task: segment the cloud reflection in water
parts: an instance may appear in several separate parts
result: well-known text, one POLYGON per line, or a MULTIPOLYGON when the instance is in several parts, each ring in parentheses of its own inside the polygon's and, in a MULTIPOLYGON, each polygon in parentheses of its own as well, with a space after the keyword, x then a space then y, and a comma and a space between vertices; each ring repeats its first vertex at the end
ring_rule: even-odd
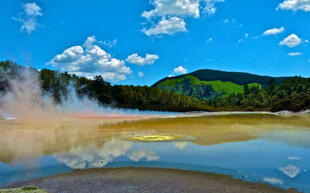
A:
POLYGON ((80 147, 69 150, 70 151, 59 154, 53 156, 60 162, 63 163, 69 167, 73 169, 99 168, 101 168, 105 166, 109 163, 113 161, 113 158, 117 158, 121 156, 127 156, 131 160, 137 162, 144 158, 148 161, 154 161, 159 159, 159 155, 156 155, 154 151, 142 150, 138 150, 133 152, 129 152, 133 145, 133 142, 116 140, 114 140, 105 143, 102 147, 99 147, 94 144, 89 145, 85 147, 80 147))

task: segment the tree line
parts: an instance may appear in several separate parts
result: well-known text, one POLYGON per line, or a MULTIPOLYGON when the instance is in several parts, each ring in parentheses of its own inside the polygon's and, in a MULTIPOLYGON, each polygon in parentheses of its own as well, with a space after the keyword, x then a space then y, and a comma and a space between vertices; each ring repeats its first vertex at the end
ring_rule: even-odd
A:
MULTIPOLYGON (((80 97, 86 95, 97 100, 103 104, 108 104, 116 107, 125 108, 133 108, 143 110, 180 111, 254 111, 258 110, 277 111, 287 110, 294 111, 300 111, 310 109, 310 79, 299 77, 289 78, 278 84, 275 80, 271 79, 266 86, 260 87, 250 87, 246 83, 243 88, 243 93, 236 93, 226 96, 219 96, 206 100, 200 100, 194 96, 183 95, 168 91, 146 86, 118 85, 112 85, 100 76, 97 76, 93 79, 89 79, 64 72, 60 72, 46 69, 42 69, 39 73, 39 75, 43 91, 51 94, 56 102, 61 102, 62 98, 68 95, 70 85, 74 87, 80 97)), ((0 92, 5 90, 8 80, 16 75, 19 71, 15 69, 19 69, 23 67, 9 61, 4 62, 0 62, 0 92)), ((205 94, 209 92, 209 88, 206 88, 205 94)))
POLYGON ((70 84, 74 87, 79 96, 83 96, 86 95, 97 100, 102 104, 107 104, 121 108, 131 108, 143 110, 179 111, 208 110, 205 102, 201 101, 196 98, 183 95, 179 95, 175 93, 145 86, 119 85, 112 85, 104 80, 101 76, 95 76, 94 79, 87 79, 87 78, 69 74, 65 72, 63 73, 46 69, 40 70, 40 78, 42 85, 42 89, 52 95, 56 102, 61 102, 63 96, 67 95, 70 84))
POLYGON ((246 83, 243 88, 244 92, 225 96, 221 96, 206 100, 200 100, 194 96, 181 95, 176 93, 146 86, 118 85, 112 85, 104 80, 101 76, 97 76, 92 80, 74 75, 44 69, 40 73, 40 77, 42 82, 42 86, 45 91, 53 93, 54 98, 58 101, 62 100, 60 96, 66 95, 68 85, 73 82, 78 94, 83 95, 87 95, 98 100, 101 104, 108 104, 123 108, 136 108, 142 110, 186 111, 226 111, 230 110, 239 111, 253 111, 257 110, 276 111, 288 110, 293 111, 300 111, 310 109, 310 78, 294 77, 288 79, 279 84, 272 78, 267 85, 263 87, 250 87, 246 83))

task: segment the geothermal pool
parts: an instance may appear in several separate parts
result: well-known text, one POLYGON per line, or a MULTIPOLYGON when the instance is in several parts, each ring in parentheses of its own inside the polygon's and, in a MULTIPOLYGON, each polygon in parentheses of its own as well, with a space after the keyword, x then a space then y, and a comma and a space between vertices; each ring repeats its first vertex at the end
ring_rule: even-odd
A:
POLYGON ((0 186, 14 182, 22 181, 64 173, 77 169, 132 166, 137 167, 148 167, 171 168, 208 172, 231 175, 238 179, 254 182, 260 182, 283 188, 295 188, 304 192, 310 192, 310 131, 310 117, 306 115, 281 116, 268 114, 233 114, 221 115, 212 116, 165 118, 122 120, 81 119, 37 122, 39 121, 0 120, 0 186))

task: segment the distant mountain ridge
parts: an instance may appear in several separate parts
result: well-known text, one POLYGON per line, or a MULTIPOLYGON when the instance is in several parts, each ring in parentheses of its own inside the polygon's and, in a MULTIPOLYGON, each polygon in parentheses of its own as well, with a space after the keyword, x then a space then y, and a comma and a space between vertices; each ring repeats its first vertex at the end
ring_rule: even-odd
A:
POLYGON ((244 85, 248 85, 250 87, 256 87, 260 89, 268 84, 272 80, 279 84, 291 77, 280 77, 262 76, 248 73, 240 72, 229 72, 214 70, 204 69, 206 70, 199 70, 188 74, 172 77, 168 77, 161 80, 155 83, 152 87, 158 88, 174 92, 178 94, 192 96, 199 98, 201 100, 206 100, 230 95, 235 94, 243 93, 243 89, 244 85))

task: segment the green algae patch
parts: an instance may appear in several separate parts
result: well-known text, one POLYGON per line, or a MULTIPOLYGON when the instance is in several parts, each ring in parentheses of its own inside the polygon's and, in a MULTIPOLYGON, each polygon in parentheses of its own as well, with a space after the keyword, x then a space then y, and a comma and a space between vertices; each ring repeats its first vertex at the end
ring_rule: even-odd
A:
POLYGON ((40 189, 36 188, 38 187, 32 186, 27 186, 22 188, 6 189, 0 189, 0 193, 48 193, 47 191, 40 189))
POLYGON ((139 136, 129 136, 122 139, 130 141, 145 142, 160 142, 171 141, 175 141, 188 140, 188 138, 187 136, 175 135, 143 135, 139 136))

